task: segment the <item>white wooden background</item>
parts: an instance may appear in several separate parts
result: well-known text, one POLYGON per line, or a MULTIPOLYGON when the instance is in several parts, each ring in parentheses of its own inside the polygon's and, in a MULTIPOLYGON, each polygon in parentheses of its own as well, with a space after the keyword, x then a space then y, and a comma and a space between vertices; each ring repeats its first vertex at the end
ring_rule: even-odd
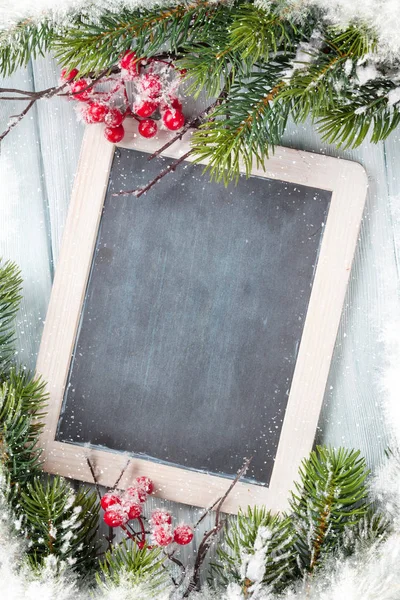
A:
MULTIPOLYGON (((399 129, 384 143, 373 145, 366 142, 357 150, 343 152, 322 142, 311 123, 300 126, 289 126, 282 145, 356 160, 364 166, 369 178, 369 195, 327 388, 317 441, 332 445, 359 448, 365 456, 370 467, 374 469, 382 462, 388 438, 377 381, 385 360, 380 335, 383 324, 400 311, 399 280, 399 258, 396 254, 400 239, 400 179, 396 173, 400 158, 399 129)), ((18 320, 18 359, 30 369, 34 368, 55 269, 84 127, 77 122, 71 102, 56 98, 41 101, 29 115, 2 143, 0 159, 0 257, 16 261, 21 267, 24 279, 24 297, 18 320)), ((41 89, 56 84, 59 72, 54 60, 46 56, 1 83, 16 88, 41 89)), ((25 103, 0 102, 0 132, 4 129, 10 116, 20 112, 25 103)), ((196 509, 166 503, 178 520, 194 521, 200 512, 196 509)), ((190 101, 185 107, 188 114, 196 108, 190 101)), ((205 520, 204 527, 210 526, 210 520, 205 520)), ((161 502, 152 499, 152 506, 161 502)))

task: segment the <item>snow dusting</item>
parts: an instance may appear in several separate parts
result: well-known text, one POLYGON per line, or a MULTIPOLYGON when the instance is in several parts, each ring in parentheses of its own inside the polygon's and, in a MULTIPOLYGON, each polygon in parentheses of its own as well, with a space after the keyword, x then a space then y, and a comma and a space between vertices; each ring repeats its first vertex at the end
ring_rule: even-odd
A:
MULTIPOLYGON (((328 22, 336 25, 343 30, 350 25, 362 25, 375 32, 378 43, 378 51, 382 58, 391 59, 400 58, 400 2, 396 0, 281 0, 282 9, 290 12, 293 18, 305 19, 309 8, 315 8, 320 9, 328 22)), ((258 0, 259 5, 265 5, 264 0, 258 0)))

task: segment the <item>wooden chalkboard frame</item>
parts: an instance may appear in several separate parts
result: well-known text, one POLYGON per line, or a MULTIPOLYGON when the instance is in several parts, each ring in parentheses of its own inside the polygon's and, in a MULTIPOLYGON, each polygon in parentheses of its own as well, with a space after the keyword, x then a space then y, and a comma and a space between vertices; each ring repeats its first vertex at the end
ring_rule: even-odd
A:
MULTIPOLYGON (((297 477, 300 462, 312 449, 322 403, 366 197, 367 179, 364 169, 357 163, 301 151, 278 147, 266 164, 266 170, 253 168, 254 175, 331 191, 332 195, 309 304, 277 453, 269 487, 239 482, 224 504, 223 511, 236 513, 240 506, 263 504, 274 511, 287 509, 288 493, 297 477)), ((50 400, 40 444, 43 449, 44 470, 82 481, 93 481, 85 458, 89 456, 95 464, 99 484, 111 487, 127 461, 127 454, 55 441, 57 427, 91 265, 115 147, 104 139, 102 125, 90 125, 86 129, 69 211, 38 358, 36 371, 47 381, 50 400)), ((153 479, 157 487, 156 494, 166 499, 203 507, 209 506, 226 491, 229 481, 222 477, 188 470, 133 457, 120 483, 125 488, 137 475, 146 475, 153 479)), ((168 140, 171 134, 163 132, 155 139, 145 140, 136 134, 136 123, 127 121, 125 139, 118 145, 151 153, 168 140)), ((163 154, 177 159, 189 150, 191 131, 163 154)))

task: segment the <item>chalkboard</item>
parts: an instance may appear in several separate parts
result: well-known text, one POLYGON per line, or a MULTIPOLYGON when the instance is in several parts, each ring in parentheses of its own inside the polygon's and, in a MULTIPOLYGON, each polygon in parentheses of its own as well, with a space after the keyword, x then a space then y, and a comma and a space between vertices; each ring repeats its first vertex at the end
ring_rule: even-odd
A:
MULTIPOLYGON (((120 148, 114 159, 72 363, 57 437, 58 441, 97 445, 219 475, 234 476, 245 457, 253 457, 247 476, 257 483, 269 484, 313 281, 314 272, 332 193, 304 186, 254 177, 227 188, 211 183, 202 176, 202 166, 189 163, 172 174, 143 198, 112 196, 116 191, 141 187, 160 170, 159 162, 148 162, 146 153, 120 148)), ((173 160, 163 158, 163 168, 173 160)))
POLYGON ((133 122, 127 125, 123 146, 115 149, 104 139, 101 127, 91 126, 86 131, 36 369, 48 383, 50 403, 41 439, 45 470, 76 479, 92 480, 87 457, 95 464, 99 484, 112 486, 129 458, 130 463, 119 484, 126 488, 135 476, 146 475, 154 480, 157 494, 169 499, 207 507, 223 494, 245 458, 253 457, 249 470, 224 504, 224 510, 236 512, 238 507, 263 503, 273 510, 284 510, 300 463, 312 447, 328 374, 366 195, 365 171, 354 163, 278 147, 265 172, 255 167, 250 178, 240 177, 237 185, 224 186, 209 181, 201 165, 186 162, 139 198, 116 193, 141 187, 190 148, 190 131, 160 159, 148 161, 149 154, 169 139, 165 133, 158 140, 139 140, 133 122))

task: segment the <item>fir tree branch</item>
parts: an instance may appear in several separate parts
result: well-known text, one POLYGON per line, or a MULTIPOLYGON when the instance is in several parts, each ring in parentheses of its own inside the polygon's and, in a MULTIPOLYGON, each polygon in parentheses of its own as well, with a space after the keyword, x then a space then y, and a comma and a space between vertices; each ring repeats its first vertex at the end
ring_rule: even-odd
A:
POLYGON ((25 531, 30 540, 29 555, 32 566, 36 568, 42 567, 47 556, 53 556, 56 560, 57 568, 62 569, 68 564, 71 569, 80 573, 83 577, 88 578, 97 566, 98 543, 95 538, 98 526, 99 508, 95 494, 82 490, 75 493, 70 486, 64 479, 57 477, 43 481, 36 477, 22 492, 20 498, 21 510, 25 516, 25 531))
POLYGON ((19 308, 21 299, 22 280, 20 271, 16 264, 9 261, 3 262, 0 259, 0 382, 10 367, 14 356, 14 326, 15 318, 19 308))
POLYGON ((291 502, 293 527, 296 534, 296 548, 298 552, 300 570, 305 574, 312 574, 321 564, 325 556, 336 547, 345 527, 356 525, 368 511, 367 496, 365 481, 368 475, 364 459, 360 458, 359 452, 340 449, 336 451, 328 448, 318 447, 303 464, 300 470, 301 483, 296 485, 297 492, 293 493, 291 502))
POLYGON ((18 23, 10 30, 4 30, 0 32, 0 76, 6 76, 10 75, 20 67, 26 65, 30 59, 42 56, 50 49, 54 36, 54 30, 49 21, 43 20, 38 24, 29 18, 18 23))
POLYGON ((292 51, 298 42, 298 30, 294 23, 287 20, 282 19, 280 15, 272 10, 270 11, 265 10, 252 4, 242 4, 232 13, 232 23, 229 34, 232 51, 239 52, 244 60, 249 60, 253 64, 263 60, 268 61, 271 53, 274 54, 279 50, 288 51, 292 51))
POLYGON ((204 161, 212 179, 223 181, 227 184, 233 179, 237 181, 242 162, 246 173, 249 177, 254 162, 263 167, 264 161, 268 156, 269 148, 279 143, 285 128, 290 108, 289 104, 278 101, 277 97, 285 84, 282 78, 282 71, 288 66, 287 59, 277 59, 268 65, 268 71, 256 72, 245 82, 234 84, 227 100, 210 115, 210 119, 195 132, 192 139, 193 150, 197 161, 204 161))
POLYGON ((212 15, 219 10, 218 4, 207 0, 199 0, 194 2, 149 10, 139 9, 133 11, 124 9, 119 12, 106 11, 100 15, 98 21, 94 23, 86 20, 83 16, 77 20, 76 25, 57 38, 54 45, 57 57, 64 66, 68 69, 78 66, 82 74, 92 71, 97 72, 117 62, 120 57, 126 50, 133 48, 139 56, 151 57, 165 46, 172 52, 177 52, 181 43, 187 40, 187 36, 196 29, 203 29, 210 30, 212 26, 212 15))
POLYGON ((149 549, 145 547, 143 549, 139 549, 136 544, 129 546, 125 540, 111 551, 106 552, 104 560, 100 565, 101 574, 96 574, 96 579, 101 589, 108 593, 115 586, 122 584, 129 587, 141 584, 146 587, 148 591, 155 594, 163 589, 167 582, 167 574, 163 568, 166 557, 164 556, 159 548, 149 549))
POLYGON ((266 587, 275 593, 279 593, 293 580, 296 569, 296 557, 290 519, 284 516, 274 515, 264 507, 248 508, 246 512, 240 511, 237 517, 231 517, 223 540, 217 550, 217 562, 212 563, 210 583, 223 583, 225 587, 230 582, 234 581, 246 592, 251 593, 254 582, 249 577, 246 565, 256 553, 262 551, 263 556, 259 559, 263 561, 264 571, 262 582, 266 587), (262 535, 268 532, 264 540, 262 535))

